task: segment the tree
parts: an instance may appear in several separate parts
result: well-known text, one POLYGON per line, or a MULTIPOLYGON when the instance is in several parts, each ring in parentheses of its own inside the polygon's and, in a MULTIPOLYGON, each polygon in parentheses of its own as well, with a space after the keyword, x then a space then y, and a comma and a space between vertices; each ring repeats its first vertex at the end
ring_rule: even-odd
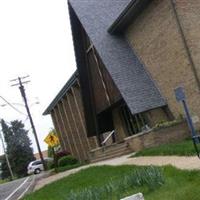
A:
POLYGON ((2 170, 1 177, 3 179, 10 178, 11 181, 11 177, 8 167, 5 156, 4 155, 1 159, 1 172, 2 170))
POLYGON ((27 166, 31 161, 35 160, 33 153, 33 149, 31 147, 31 142, 28 136, 28 131, 24 129, 24 124, 20 121, 16 120, 11 122, 10 125, 7 125, 4 120, 1 120, 2 131, 4 135, 6 146, 6 152, 8 156, 11 166, 12 169, 15 175, 19 177, 25 176, 27 172, 27 166))

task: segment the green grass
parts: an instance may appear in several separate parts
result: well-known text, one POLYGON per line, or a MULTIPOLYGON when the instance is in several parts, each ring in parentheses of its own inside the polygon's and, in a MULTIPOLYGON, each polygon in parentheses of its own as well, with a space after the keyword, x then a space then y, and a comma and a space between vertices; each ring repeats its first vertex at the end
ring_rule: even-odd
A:
POLYGON ((3 184, 9 181, 10 180, 5 179, 7 180, 4 180, 0 179, 0 184, 3 184))
POLYGON ((76 168, 81 166, 83 165, 79 163, 75 163, 77 164, 62 166, 64 167, 59 167, 56 169, 54 170, 57 172, 62 172, 76 168))
POLYGON ((167 144, 156 147, 145 149, 136 153, 131 157, 146 156, 155 156, 162 155, 164 156, 169 155, 186 156, 192 156, 196 155, 196 154, 193 143, 191 139, 188 139, 178 143, 167 144))
MULTIPOLYGON (((139 169, 142 167, 130 166, 119 166, 115 167, 111 166, 101 166, 97 167, 94 167, 83 170, 75 174, 69 176, 51 184, 25 197, 24 200, 69 200, 69 196, 71 192, 78 193, 84 190, 90 190, 93 188, 101 188, 106 185, 111 181, 119 180, 123 177, 129 174, 135 170, 139 169)), ((189 199, 194 200, 200 200, 200 189, 199 185, 200 175, 200 171, 189 171, 179 170, 171 166, 168 166, 160 168, 163 172, 165 179, 164 185, 160 186, 156 190, 152 190, 148 189, 145 185, 140 187, 138 186, 134 186, 126 191, 126 195, 123 196, 129 195, 140 192, 144 193, 145 200, 178 200, 176 199, 185 200, 189 199)), ((103 199, 105 200, 119 200, 119 198, 116 198, 114 194, 109 194, 112 195, 108 198, 103 199)))

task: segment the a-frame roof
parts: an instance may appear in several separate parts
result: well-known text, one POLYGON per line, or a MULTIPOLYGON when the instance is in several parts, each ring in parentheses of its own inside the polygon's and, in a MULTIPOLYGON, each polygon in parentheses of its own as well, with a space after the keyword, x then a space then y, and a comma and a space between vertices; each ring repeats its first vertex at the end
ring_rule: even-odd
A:
MULTIPOLYGON (((95 47, 98 53, 104 64, 107 69, 125 101, 133 114, 135 114, 166 105, 166 103, 155 84, 151 77, 132 49, 127 42, 123 35, 111 35, 108 33, 108 29, 130 3, 131 3, 135 0, 69 0, 70 7, 75 13, 95 47)), ((75 40, 78 33, 73 33, 74 39, 75 40)), ((82 56, 81 53, 76 52, 76 56, 82 56)), ((71 19, 72 27, 74 22, 71 19)), ((78 46, 74 49, 79 49, 78 46)), ((78 66, 81 63, 77 63, 78 66)), ((74 44, 78 45, 78 43, 74 44)))

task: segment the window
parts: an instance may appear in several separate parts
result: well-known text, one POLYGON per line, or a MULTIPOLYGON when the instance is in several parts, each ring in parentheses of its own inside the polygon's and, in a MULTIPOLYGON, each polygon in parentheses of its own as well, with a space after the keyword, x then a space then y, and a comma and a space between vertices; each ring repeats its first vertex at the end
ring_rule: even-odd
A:
POLYGON ((32 164, 33 166, 42 164, 42 162, 40 161, 36 161, 32 164))
POLYGON ((135 114, 137 115, 132 115, 129 109, 126 105, 123 105, 121 108, 121 114, 124 120, 125 125, 129 136, 136 134, 140 132, 146 128, 148 124, 146 118, 143 113, 135 114))

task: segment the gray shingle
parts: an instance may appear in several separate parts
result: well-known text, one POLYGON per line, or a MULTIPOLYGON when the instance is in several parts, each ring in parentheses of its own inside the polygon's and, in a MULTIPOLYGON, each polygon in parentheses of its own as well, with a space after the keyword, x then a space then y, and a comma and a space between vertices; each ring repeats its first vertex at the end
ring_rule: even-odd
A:
POLYGON ((79 19, 98 52, 98 53, 111 76, 116 85, 121 93, 125 101, 133 114, 143 112, 148 110, 166 105, 165 101, 156 87, 154 82, 151 78, 147 72, 145 68, 129 45, 126 41, 123 35, 110 35, 107 31, 110 26, 131 1, 132 0, 70 0, 69 2, 76 13, 79 19))

